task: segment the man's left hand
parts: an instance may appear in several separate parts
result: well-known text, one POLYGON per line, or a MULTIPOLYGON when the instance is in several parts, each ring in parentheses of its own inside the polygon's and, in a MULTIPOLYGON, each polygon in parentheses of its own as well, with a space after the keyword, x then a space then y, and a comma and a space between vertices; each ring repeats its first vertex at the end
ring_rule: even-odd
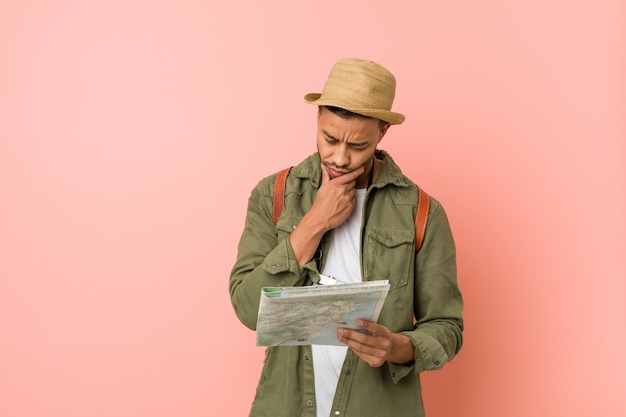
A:
POLYGON ((360 331, 343 328, 338 329, 337 334, 338 340, 346 345, 358 356, 373 367, 380 367, 387 361, 394 363, 402 364, 411 363, 414 359, 414 347, 410 339, 406 336, 399 334, 393 333, 386 327, 382 325, 364 320, 358 319, 356 324, 367 333, 364 333, 360 331))

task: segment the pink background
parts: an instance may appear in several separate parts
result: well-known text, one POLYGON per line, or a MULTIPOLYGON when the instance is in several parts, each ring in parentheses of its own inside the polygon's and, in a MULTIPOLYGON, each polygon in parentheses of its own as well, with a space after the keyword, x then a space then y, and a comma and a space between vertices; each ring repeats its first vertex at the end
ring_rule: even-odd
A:
POLYGON ((315 109, 302 101, 304 93, 319 92, 333 62, 344 55, 378 60, 396 74, 399 85, 395 109, 407 115, 406 123, 390 130, 382 145, 412 177, 446 206, 458 244, 460 281, 466 300, 465 349, 444 371, 422 375, 429 417, 625 416, 626 328, 626 9, 622 1, 327 1, 95 1, 0 1, 0 416, 246 416, 262 366, 263 348, 254 347, 254 334, 239 324, 231 310, 227 286, 250 190, 261 177, 298 162, 314 150, 315 109))

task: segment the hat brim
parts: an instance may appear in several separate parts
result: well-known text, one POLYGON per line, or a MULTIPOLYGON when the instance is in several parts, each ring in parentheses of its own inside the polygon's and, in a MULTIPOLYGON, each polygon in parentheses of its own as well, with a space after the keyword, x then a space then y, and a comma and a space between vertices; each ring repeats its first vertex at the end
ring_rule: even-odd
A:
POLYGON ((339 103, 338 101, 330 99, 324 99, 320 93, 311 93, 304 96, 304 100, 309 104, 320 106, 331 106, 341 108, 360 115, 373 118, 379 119, 394 125, 397 124, 401 124, 405 119, 404 115, 386 110, 380 109, 369 109, 355 108, 344 103, 339 103))

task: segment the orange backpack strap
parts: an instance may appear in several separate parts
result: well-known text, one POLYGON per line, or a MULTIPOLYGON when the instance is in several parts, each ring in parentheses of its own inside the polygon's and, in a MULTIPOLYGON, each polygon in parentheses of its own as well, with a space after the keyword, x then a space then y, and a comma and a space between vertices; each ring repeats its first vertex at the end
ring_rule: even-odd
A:
POLYGON ((419 194, 418 199, 418 204, 415 222, 415 250, 417 253, 420 249, 423 243, 429 213, 430 201, 429 195, 425 191, 418 187, 419 194))
MULTIPOLYGON (((429 196, 425 191, 418 187, 419 196, 418 197, 418 204, 415 222, 415 251, 418 252, 422 245, 426 228, 429 212, 430 200, 429 196)), ((278 173, 275 181, 273 201, 273 222, 276 224, 284 208, 284 203, 286 180, 291 168, 286 168, 278 173)))
POLYGON ((286 182, 287 176, 291 168, 286 168, 278 173, 276 177, 274 190, 273 205, 273 220, 274 224, 276 224, 283 210, 284 206, 284 202, 286 182))

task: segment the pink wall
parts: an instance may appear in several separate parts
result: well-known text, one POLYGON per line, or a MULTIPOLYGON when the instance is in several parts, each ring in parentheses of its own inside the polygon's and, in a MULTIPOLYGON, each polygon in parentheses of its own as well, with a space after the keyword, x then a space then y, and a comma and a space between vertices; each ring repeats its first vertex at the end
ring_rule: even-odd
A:
POLYGON ((370 57, 394 71, 399 83, 396 109, 409 117, 404 125, 392 128, 383 143, 410 176, 445 203, 458 242, 460 281, 466 300, 466 345, 459 357, 442 371, 423 375, 429 417, 624 416, 626 320, 626 9, 621 1, 385 1, 231 1, 218 5, 195 1, 0 1, 0 415, 10 417, 247 415, 260 369, 264 349, 254 347, 254 335, 235 320, 226 291, 249 191, 259 179, 312 153, 315 109, 301 101, 305 93, 319 91, 333 62, 342 56, 370 57))

